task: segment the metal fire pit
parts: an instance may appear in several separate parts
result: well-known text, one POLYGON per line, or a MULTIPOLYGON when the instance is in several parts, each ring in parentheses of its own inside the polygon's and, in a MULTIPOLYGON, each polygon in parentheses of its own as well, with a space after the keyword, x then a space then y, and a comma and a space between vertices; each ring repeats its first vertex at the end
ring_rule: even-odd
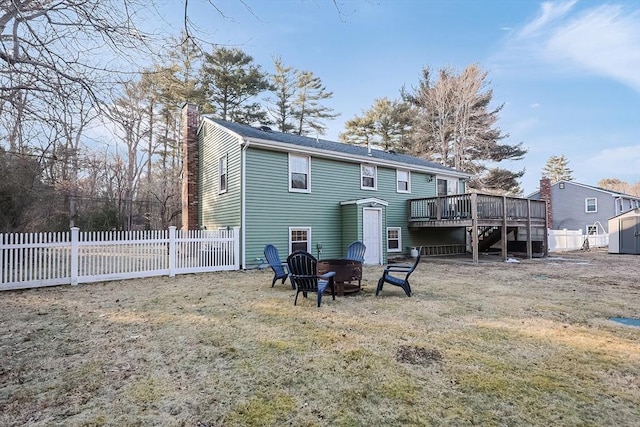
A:
POLYGON ((318 261, 317 270, 318 268, 318 274, 324 274, 331 271, 335 272, 334 281, 336 288, 336 294, 341 295, 357 292, 361 290, 360 284, 362 277, 362 263, 359 261, 344 259, 329 259, 318 261))

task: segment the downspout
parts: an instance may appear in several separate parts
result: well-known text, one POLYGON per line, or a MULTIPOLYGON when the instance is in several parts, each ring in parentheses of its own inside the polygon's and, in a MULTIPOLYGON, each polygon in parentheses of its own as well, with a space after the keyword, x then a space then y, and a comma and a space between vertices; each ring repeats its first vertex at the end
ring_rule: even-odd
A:
POLYGON ((241 254, 242 269, 247 270, 246 263, 246 151, 249 145, 247 141, 243 139, 241 153, 241 224, 240 229, 241 237, 240 237, 242 249, 241 254))

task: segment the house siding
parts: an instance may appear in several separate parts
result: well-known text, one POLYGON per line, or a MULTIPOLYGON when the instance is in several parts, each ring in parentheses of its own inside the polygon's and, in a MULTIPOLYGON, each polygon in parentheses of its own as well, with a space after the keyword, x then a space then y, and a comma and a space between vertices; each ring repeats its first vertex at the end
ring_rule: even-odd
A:
POLYGON ((341 206, 339 202, 371 198, 376 198, 389 202, 382 215, 382 250, 386 260, 386 227, 402 227, 403 251, 412 245, 407 223, 408 212, 407 198, 434 196, 435 184, 427 179, 428 174, 411 172, 411 193, 397 193, 396 188, 396 169, 377 166, 377 190, 362 190, 360 184, 361 162, 348 162, 311 156, 310 193, 288 192, 288 153, 250 147, 246 154, 246 211, 245 215, 246 235, 246 262, 248 266, 259 261, 265 244, 272 243, 277 247, 283 258, 288 252, 289 227, 311 227, 311 253, 324 259, 345 256, 347 245, 362 234, 362 206, 357 206, 352 210, 347 206, 341 206), (317 251, 317 244, 322 244, 322 254, 317 251))
POLYGON ((228 227, 236 227, 241 225, 241 148, 237 137, 205 121, 200 134, 200 153, 201 165, 199 169, 200 179, 200 210, 199 221, 201 225, 211 230, 228 227), (227 192, 219 193, 218 173, 219 169, 219 159, 226 153, 227 157, 227 192))

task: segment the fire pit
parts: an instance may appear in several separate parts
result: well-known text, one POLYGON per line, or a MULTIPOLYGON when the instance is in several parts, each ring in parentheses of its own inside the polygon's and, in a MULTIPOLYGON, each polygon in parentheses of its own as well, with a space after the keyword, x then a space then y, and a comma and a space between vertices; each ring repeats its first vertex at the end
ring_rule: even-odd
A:
POLYGON ((362 263, 359 261, 344 259, 328 259, 318 261, 317 270, 318 268, 318 274, 324 274, 330 271, 335 272, 334 281, 336 288, 337 295, 343 295, 346 293, 353 293, 361 290, 362 268, 362 263))

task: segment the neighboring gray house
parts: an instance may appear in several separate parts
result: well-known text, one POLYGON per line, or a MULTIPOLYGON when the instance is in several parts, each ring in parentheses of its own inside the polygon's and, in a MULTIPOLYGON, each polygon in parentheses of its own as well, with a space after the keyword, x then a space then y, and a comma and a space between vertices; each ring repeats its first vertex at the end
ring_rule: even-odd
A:
POLYGON ((640 207, 640 197, 634 196, 571 181, 562 180, 552 184, 544 178, 540 183, 540 190, 531 194, 527 197, 532 199, 549 201, 548 222, 551 229, 561 230, 562 229, 581 230, 586 234, 596 234, 603 230, 608 234, 609 230, 608 219, 633 209, 640 207), (545 194, 548 190, 549 194, 545 194))

